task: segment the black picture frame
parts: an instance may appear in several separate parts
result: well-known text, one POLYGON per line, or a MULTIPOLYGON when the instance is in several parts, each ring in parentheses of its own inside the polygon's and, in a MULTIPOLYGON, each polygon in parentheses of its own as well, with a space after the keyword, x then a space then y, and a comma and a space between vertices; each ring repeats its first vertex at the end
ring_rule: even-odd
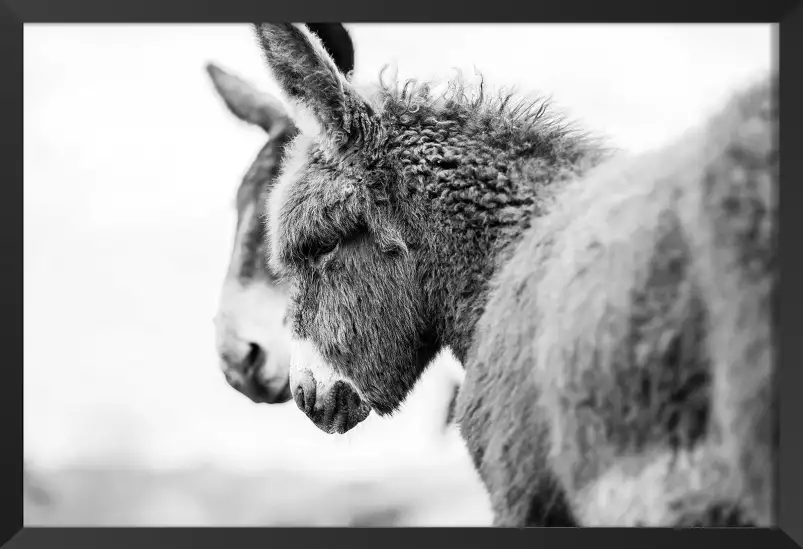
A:
POLYGON ((803 3, 799 0, 767 0, 759 3, 718 0, 643 2, 636 0, 567 0, 528 3, 515 0, 495 0, 492 4, 461 0, 436 3, 426 0, 387 3, 358 0, 289 2, 261 2, 254 0, 138 0, 134 2, 112 2, 105 0, 3 0, 0 4, 0 192, 2 252, 0 256, 4 295, 0 308, 4 327, 0 332, 5 354, 0 383, 0 430, 3 442, 0 470, 0 546, 17 549, 33 547, 132 548, 230 547, 241 546, 301 547, 332 545, 405 548, 428 539, 442 545, 502 544, 506 547, 560 547, 594 545, 638 548, 740 546, 767 549, 803 546, 803 488, 801 435, 803 420, 803 399, 796 391, 803 390, 800 348, 803 338, 792 333, 803 321, 795 321, 801 302, 796 291, 794 225, 803 218, 795 206, 801 190, 803 155, 795 145, 803 128, 800 104, 802 63, 795 56, 803 52, 803 3), (781 446, 778 458, 778 527, 769 529, 504 529, 399 529, 390 535, 374 529, 250 528, 23 528, 22 502, 23 264, 22 206, 23 188, 23 73, 22 40, 24 23, 117 22, 245 22, 264 20, 280 21, 417 22, 778 22, 776 60, 779 64, 780 102, 781 190, 779 243, 789 251, 782 264, 780 313, 789 336, 781 337, 776 382, 780 397, 781 446))

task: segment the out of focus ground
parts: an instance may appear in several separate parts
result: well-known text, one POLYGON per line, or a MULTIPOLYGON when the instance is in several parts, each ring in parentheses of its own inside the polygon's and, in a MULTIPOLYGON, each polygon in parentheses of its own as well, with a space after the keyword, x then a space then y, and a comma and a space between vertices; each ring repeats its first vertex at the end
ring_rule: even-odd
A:
POLYGON ((289 470, 273 469, 260 472, 236 472, 210 466, 176 470, 117 468, 66 469, 53 471, 34 471, 25 492, 24 521, 27 526, 407 526, 479 526, 490 524, 490 516, 484 496, 459 462, 455 468, 412 466, 358 478, 346 475, 339 477, 289 470))

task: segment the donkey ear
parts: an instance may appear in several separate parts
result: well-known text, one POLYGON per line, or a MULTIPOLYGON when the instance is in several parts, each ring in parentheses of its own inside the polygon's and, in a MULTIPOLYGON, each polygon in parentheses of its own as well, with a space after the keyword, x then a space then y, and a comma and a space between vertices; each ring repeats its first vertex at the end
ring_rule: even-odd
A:
POLYGON ((339 69, 317 36, 301 25, 264 23, 256 25, 256 33, 268 65, 282 90, 296 106, 312 115, 327 138, 339 146, 348 146, 361 143, 370 138, 376 127, 372 109, 354 89, 343 73, 339 69))
POLYGON ((212 63, 207 63, 206 69, 218 93, 222 98, 230 111, 240 119, 263 128, 269 135, 275 135, 287 128, 291 123, 285 110, 279 102, 269 94, 261 91, 250 83, 212 63))

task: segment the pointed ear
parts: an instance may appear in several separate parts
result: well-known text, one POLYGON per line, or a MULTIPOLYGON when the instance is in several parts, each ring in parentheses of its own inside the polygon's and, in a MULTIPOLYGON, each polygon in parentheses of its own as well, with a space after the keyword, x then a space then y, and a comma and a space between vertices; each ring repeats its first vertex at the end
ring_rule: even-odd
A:
POLYGON ((256 33, 268 65, 281 88, 291 102, 302 111, 308 112, 318 124, 323 134, 331 144, 345 148, 363 144, 374 136, 379 126, 372 109, 354 89, 343 73, 338 68, 322 44, 319 38, 302 25, 264 23, 256 25, 256 33))
POLYGON ((240 119, 263 128, 271 136, 275 135, 288 128, 292 123, 282 105, 268 93, 260 91, 250 83, 212 63, 207 63, 206 69, 218 93, 223 99, 229 110, 240 119))

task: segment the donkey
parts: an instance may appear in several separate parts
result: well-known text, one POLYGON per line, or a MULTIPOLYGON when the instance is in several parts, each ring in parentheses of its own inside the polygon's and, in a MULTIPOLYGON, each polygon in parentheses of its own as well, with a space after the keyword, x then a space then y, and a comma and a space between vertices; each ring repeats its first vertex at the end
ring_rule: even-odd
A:
MULTIPOLYGON (((275 181, 283 150, 297 132, 297 128, 280 103, 254 85, 210 62, 206 68, 215 88, 229 110, 239 119, 263 129, 268 134, 268 141, 246 173, 238 189, 236 203, 238 223, 230 264, 221 294, 220 307, 215 319, 217 347, 225 377, 230 385, 256 403, 283 403, 289 401, 289 349, 291 337, 285 323, 287 296, 267 266, 266 250, 263 244, 264 226, 259 220, 266 215, 264 197, 275 181)), ((321 23, 307 25, 320 39, 341 72, 348 74, 354 69, 354 47, 348 31, 340 24, 321 23)), ((454 381, 444 415, 438 419, 445 433, 451 427, 460 379, 454 381)))
MULTIPOLYGON (((284 403, 291 399, 288 383, 290 334, 284 323, 287 298, 268 268, 263 242, 264 193, 274 184, 283 150, 297 131, 282 105, 250 83, 211 63, 206 68, 216 90, 231 113, 241 120, 265 130, 267 141, 242 179, 236 195, 237 227, 231 258, 221 294, 219 309, 215 317, 216 345, 222 370, 229 384, 256 403, 284 403)), ((339 23, 308 24, 318 36, 341 72, 346 74, 354 70, 354 47, 348 31, 339 23)))
POLYGON ((695 525, 772 525, 772 464, 777 445, 776 399, 771 387, 777 328, 776 250, 777 172, 775 76, 742 92, 697 130, 664 149, 636 157, 622 157, 554 112, 544 101, 516 101, 510 95, 490 96, 455 79, 441 95, 427 84, 380 81, 377 87, 359 91, 339 70, 316 37, 301 25, 259 24, 255 31, 268 65, 294 110, 300 131, 288 147, 276 185, 267 196, 267 243, 271 269, 288 282, 290 327, 294 341, 289 378, 294 401, 311 420, 329 432, 346 432, 373 410, 382 417, 397 410, 439 349, 448 345, 466 369, 456 408, 464 440, 491 498, 496 526, 556 525, 660 526, 695 525))

